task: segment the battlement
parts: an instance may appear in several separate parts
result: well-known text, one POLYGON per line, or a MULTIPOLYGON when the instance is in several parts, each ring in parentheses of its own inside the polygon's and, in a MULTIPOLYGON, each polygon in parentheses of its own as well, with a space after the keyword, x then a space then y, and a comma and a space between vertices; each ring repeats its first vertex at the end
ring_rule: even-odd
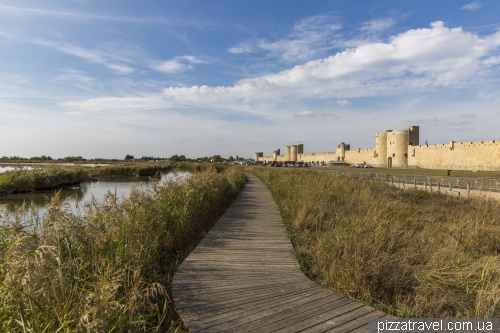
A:
POLYGON ((424 168, 431 166, 438 169, 453 169, 457 166, 469 170, 487 170, 500 169, 500 140, 461 142, 452 141, 443 144, 419 145, 419 126, 411 126, 406 130, 387 130, 383 132, 376 132, 375 148, 350 150, 350 145, 343 142, 337 145, 335 151, 303 153, 303 144, 299 145, 287 146, 285 155, 279 155, 280 150, 275 150, 272 156, 262 156, 262 153, 256 153, 256 158, 263 160, 309 162, 326 161, 339 161, 350 163, 355 163, 362 160, 369 164, 382 167, 396 167, 407 168, 420 167, 424 168))

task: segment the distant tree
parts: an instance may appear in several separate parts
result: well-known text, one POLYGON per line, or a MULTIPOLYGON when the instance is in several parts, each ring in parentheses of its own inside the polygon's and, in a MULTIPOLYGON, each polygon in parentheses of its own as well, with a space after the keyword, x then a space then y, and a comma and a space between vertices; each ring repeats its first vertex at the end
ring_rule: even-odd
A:
POLYGON ((82 156, 66 156, 68 157, 64 157, 63 160, 67 162, 83 161, 84 160, 82 156))
POLYGON ((228 160, 230 161, 234 161, 234 160, 233 156, 229 156, 228 160))
POLYGON ((179 156, 176 154, 170 157, 170 161, 177 162, 179 162, 181 160, 179 156))
POLYGON ((185 155, 181 155, 179 156, 180 160, 181 161, 186 161, 186 159, 185 155))
POLYGON ((212 161, 215 162, 220 162, 222 159, 220 155, 215 155, 213 156, 212 157, 212 161))
POLYGON ((125 160, 133 160, 134 158, 134 156, 132 155, 126 155, 125 158, 125 160))

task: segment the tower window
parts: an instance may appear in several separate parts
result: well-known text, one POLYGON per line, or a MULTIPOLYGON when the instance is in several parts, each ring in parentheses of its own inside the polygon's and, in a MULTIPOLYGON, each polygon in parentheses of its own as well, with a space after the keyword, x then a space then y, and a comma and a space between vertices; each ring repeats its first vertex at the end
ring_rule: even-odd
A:
POLYGON ((395 157, 395 153, 393 153, 393 157, 395 157))

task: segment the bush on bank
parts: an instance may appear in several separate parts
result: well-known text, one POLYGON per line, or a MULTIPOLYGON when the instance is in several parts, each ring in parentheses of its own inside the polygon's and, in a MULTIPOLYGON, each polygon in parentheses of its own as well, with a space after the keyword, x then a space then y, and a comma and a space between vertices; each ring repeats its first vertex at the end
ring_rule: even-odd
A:
POLYGON ((40 169, 30 169, 32 170, 23 169, 13 170, 0 174, 0 193, 25 192, 58 187, 64 185, 77 183, 90 178, 90 174, 88 170, 82 167, 77 166, 77 167, 64 168, 58 167, 51 167, 40 169))
POLYGON ((172 278, 181 261, 196 245, 240 192, 246 181, 242 170, 233 167, 221 172, 213 170, 194 174, 185 180, 166 182, 147 191, 134 189, 128 198, 121 200, 109 193, 102 202, 93 201, 85 209, 85 214, 74 214, 57 196, 48 205, 48 214, 43 222, 39 221, 33 207, 22 207, 15 215, 3 216, 0 231, 0 332, 115 332, 178 331, 180 323, 171 299, 171 284, 172 278))
POLYGON ((255 167, 251 172, 263 180, 271 190, 280 210, 302 268, 310 278, 339 293, 362 301, 398 316, 414 316, 430 318, 449 317, 473 317, 491 318, 500 316, 500 202, 479 199, 469 200, 416 190, 400 190, 383 182, 362 180, 343 176, 335 177, 307 170, 275 170, 255 167))

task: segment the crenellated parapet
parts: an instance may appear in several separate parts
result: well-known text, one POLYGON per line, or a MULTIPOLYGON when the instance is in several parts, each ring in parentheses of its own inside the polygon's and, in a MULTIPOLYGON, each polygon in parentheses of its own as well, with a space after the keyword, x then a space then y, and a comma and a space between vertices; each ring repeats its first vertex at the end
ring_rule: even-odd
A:
POLYGON ((304 144, 286 146, 284 155, 280 155, 280 150, 275 150, 272 156, 262 156, 262 153, 255 153, 261 161, 292 162, 338 162, 355 163, 364 162, 377 167, 421 168, 480 170, 500 170, 500 140, 473 142, 459 142, 451 141, 445 144, 429 145, 420 145, 419 134, 419 126, 411 126, 406 130, 388 130, 375 134, 375 147, 370 149, 359 149, 351 150, 350 145, 342 142, 335 147, 335 151, 323 152, 304 153, 304 144))

